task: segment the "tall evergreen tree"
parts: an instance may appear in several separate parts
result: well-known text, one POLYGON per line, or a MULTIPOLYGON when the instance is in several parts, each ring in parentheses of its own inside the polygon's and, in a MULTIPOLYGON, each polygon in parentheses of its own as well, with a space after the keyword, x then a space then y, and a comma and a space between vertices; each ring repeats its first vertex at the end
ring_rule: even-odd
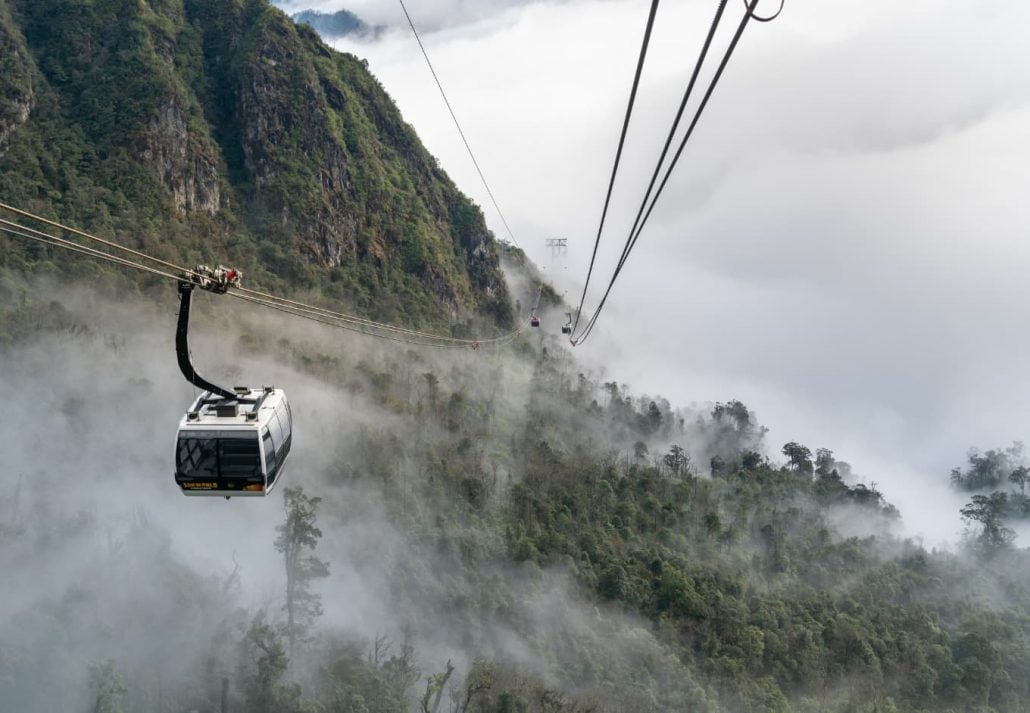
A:
POLYGON ((293 656, 296 642, 304 636, 316 617, 322 615, 321 596, 312 590, 313 581, 329 576, 328 563, 312 554, 323 534, 316 524, 316 509, 322 498, 306 496, 301 486, 284 488, 284 508, 287 519, 275 529, 279 534, 275 542, 276 549, 283 554, 287 580, 285 609, 287 613, 286 632, 290 656, 293 656))

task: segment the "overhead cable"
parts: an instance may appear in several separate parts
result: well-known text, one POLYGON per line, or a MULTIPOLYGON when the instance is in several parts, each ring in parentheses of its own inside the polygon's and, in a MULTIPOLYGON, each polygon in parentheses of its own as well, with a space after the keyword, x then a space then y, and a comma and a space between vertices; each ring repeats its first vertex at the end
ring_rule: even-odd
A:
POLYGON ((132 249, 126 246, 115 243, 66 225, 61 224, 41 216, 31 213, 10 205, 0 202, 0 208, 20 216, 78 236, 124 252, 178 271, 184 271, 192 275, 193 271, 174 264, 132 249))
POLYGON ((398 343, 435 348, 459 348, 471 347, 478 348, 485 345, 495 345, 511 341, 522 331, 521 327, 503 336, 481 340, 454 340, 449 338, 442 340, 432 335, 422 336, 402 336, 376 331, 380 327, 371 325, 365 326, 339 320, 317 312, 294 307, 277 302, 254 297, 231 289, 226 295, 298 317, 355 333, 398 343), (432 341, 435 337, 439 341, 432 341))
POLYGON ((615 270, 602 298, 584 330, 578 337, 574 335, 571 341, 573 345, 582 344, 592 331, 613 287, 653 210, 665 188, 672 173, 688 142, 738 43, 749 20, 754 16, 754 12, 759 0, 749 0, 746 12, 741 20, 727 49, 674 156, 671 161, 643 217, 635 228, 635 232, 631 232, 615 270))
MULTIPOLYGON (((658 160, 629 234, 629 238, 623 248, 616 270, 617 275, 628 254, 631 244, 631 238, 636 232, 666 158, 688 102, 693 93, 698 77, 706 59, 713 40, 720 24, 728 0, 720 0, 718 7, 682 98, 658 160)), ((580 337, 572 337, 575 343, 581 343, 588 333, 593 321, 592 319, 580 337)))
POLYGON ((434 68, 423 43, 403 0, 399 0, 402 9, 437 86, 466 149, 491 201, 501 220, 512 242, 516 247, 520 247, 484 175, 444 90, 441 82, 434 68))
MULTIPOLYGON (((631 237, 636 231, 662 168, 678 128, 687 104, 692 94, 702 67, 705 61, 712 42, 722 18, 728 0, 720 0, 717 10, 687 86, 648 185, 647 189, 629 233, 631 237)), ((627 243, 620 258, 620 264, 624 261, 629 243, 627 243)))
POLYGON ((85 246, 9 221, 0 218, 0 230, 16 236, 55 247, 58 247, 127 267, 136 269, 163 277, 178 280, 182 278, 170 273, 144 265, 85 246))
MULTIPOLYGON (((400 327, 330 310, 247 288, 231 289, 227 294, 246 301, 279 310, 296 316, 369 336, 417 345, 448 348, 465 347, 479 348, 485 345, 498 345, 514 339, 525 328, 521 323, 514 330, 498 336, 481 338, 459 338, 400 327)), ((37 221, 47 226, 125 253, 144 260, 150 260, 170 269, 170 272, 124 257, 59 237, 16 222, 0 219, 0 230, 13 235, 88 256, 176 281, 188 280, 197 273, 193 270, 153 257, 119 244, 0 202, 0 207, 25 218, 37 221)))
POLYGON ((586 296, 607 214, 633 108, 658 6, 660 0, 652 0, 629 98, 605 200, 604 205, 580 302, 577 308, 575 322, 572 329, 574 333, 578 326, 581 312, 586 296))

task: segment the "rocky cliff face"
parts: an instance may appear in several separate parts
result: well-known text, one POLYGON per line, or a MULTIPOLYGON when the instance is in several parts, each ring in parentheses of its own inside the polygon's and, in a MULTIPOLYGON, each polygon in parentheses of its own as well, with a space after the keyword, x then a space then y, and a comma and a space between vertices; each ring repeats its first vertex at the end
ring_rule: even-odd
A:
POLYGON ((161 101, 145 133, 147 147, 140 155, 140 159, 152 167, 163 185, 170 191, 173 204, 179 214, 202 212, 212 216, 216 215, 221 207, 219 164, 217 158, 208 155, 191 139, 186 115, 174 96, 161 101))
POLYGON ((91 217, 115 224, 146 224, 151 232, 140 243, 161 243, 195 259, 233 261, 270 285, 278 279, 327 292, 372 315, 415 323, 462 320, 479 312, 505 324, 512 318, 495 245, 480 213, 438 167, 376 79, 357 58, 330 50, 309 26, 298 26, 264 0, 0 0, 0 58, 6 71, 0 79, 0 153, 0 192, 9 201, 45 199, 50 213, 91 217))
POLYGON ((318 77, 312 70, 310 58, 298 50, 296 31, 280 17, 254 29, 252 54, 244 64, 239 81, 235 119, 241 127, 242 139, 241 145, 247 171, 253 177, 258 196, 264 194, 280 207, 282 227, 300 234, 302 246, 313 260, 330 267, 337 267, 347 260, 357 259, 357 225, 349 210, 356 200, 349 167, 350 158, 330 127, 333 115, 318 77), (313 213, 298 214, 282 190, 290 169, 283 165, 296 156, 305 164, 313 213))
POLYGON ((6 8, 0 6, 0 157, 4 154, 9 146, 13 134, 19 126, 27 122, 35 104, 35 96, 33 91, 31 66, 26 50, 15 29, 6 8))

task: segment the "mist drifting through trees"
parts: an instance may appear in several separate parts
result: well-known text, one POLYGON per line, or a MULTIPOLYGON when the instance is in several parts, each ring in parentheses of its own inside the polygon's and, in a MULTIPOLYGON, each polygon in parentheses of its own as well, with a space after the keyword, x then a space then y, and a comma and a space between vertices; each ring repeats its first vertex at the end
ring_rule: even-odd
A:
POLYGON ((984 705, 1005 712, 1022 707, 1027 660, 1018 638, 1000 639, 992 632, 1030 599, 1018 544, 988 559, 927 551, 896 536, 899 514, 828 449, 787 443, 779 466, 756 415, 733 399, 695 413, 582 372, 556 341, 535 335, 520 353, 429 353, 393 348, 211 302, 198 312, 193 357, 211 376, 244 383, 273 383, 288 390, 296 419, 296 442, 281 493, 266 499, 183 498, 171 478, 174 427, 194 392, 176 371, 172 347, 173 301, 112 303, 81 289, 39 289, 22 307, 8 309, 0 377, 17 418, 4 421, 4 441, 15 445, 1 484, 10 495, 0 513, 0 557, 6 613, 0 625, 0 700, 14 710, 220 710, 224 689, 229 710, 496 711, 508 706, 557 711, 746 710, 859 710, 875 684, 875 705, 913 711, 984 705), (303 574, 306 617, 289 625, 284 494, 290 494, 307 529, 303 574), (25 314, 34 314, 34 329, 11 334, 25 314))

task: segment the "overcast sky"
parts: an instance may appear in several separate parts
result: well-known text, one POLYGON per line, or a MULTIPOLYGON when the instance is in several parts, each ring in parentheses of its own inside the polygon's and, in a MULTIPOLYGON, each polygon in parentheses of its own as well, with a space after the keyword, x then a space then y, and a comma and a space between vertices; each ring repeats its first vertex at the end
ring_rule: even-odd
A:
MULTIPOLYGON (((777 22, 750 25, 664 196, 617 284, 596 332, 575 354, 611 378, 684 405, 739 397, 770 427, 770 453, 789 440, 832 449, 900 506, 911 531, 933 545, 961 530, 957 510, 965 500, 945 487, 950 467, 962 464, 969 446, 995 447, 1030 438, 1030 239, 1030 55, 1025 38, 1030 8, 1015 0, 962 3, 949 0, 790 0, 777 22)), ((648 8, 644 0, 571 0, 564 2, 409 0, 408 5, 471 144, 520 244, 575 302, 583 286, 648 8), (543 242, 549 237, 568 237, 568 256, 553 259, 543 242)), ((666 0, 660 9, 596 271, 606 284, 716 7, 716 0, 666 0)), ((310 1, 287 8, 350 9, 369 22, 394 28, 375 41, 340 41, 336 46, 364 58, 446 170, 481 206, 497 235, 504 234, 396 4, 390 0, 310 1)), ((730 1, 722 48, 744 5, 730 1)))

